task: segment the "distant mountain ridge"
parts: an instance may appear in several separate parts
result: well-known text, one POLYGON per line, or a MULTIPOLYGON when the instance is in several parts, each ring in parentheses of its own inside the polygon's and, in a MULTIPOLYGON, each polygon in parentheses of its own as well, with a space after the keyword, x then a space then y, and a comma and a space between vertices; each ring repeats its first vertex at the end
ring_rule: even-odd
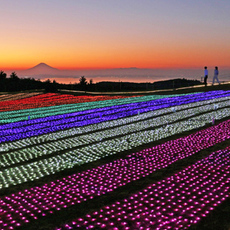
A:
POLYGON ((37 69, 41 69, 41 68, 45 69, 49 69, 58 70, 57 68, 51 67, 52 66, 45 64, 47 63, 41 63, 43 62, 40 63, 37 65, 31 68, 30 68, 26 70, 37 69))
POLYGON ((54 68, 50 66, 45 63, 39 63, 39 64, 33 67, 23 71, 23 74, 32 75, 43 75, 47 74, 52 75, 58 74, 60 71, 59 69, 55 68, 54 68))

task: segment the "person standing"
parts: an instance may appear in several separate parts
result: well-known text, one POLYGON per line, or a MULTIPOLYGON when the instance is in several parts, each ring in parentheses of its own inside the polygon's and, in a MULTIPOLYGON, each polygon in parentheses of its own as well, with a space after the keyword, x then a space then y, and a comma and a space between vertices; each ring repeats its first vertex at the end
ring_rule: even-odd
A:
POLYGON ((208 71, 208 70, 206 65, 204 68, 204 83, 206 87, 207 85, 208 71))
POLYGON ((214 72, 214 73, 213 81, 212 86, 215 82, 216 79, 217 83, 221 84, 220 83, 218 78, 219 72, 218 68, 216 65, 214 72))

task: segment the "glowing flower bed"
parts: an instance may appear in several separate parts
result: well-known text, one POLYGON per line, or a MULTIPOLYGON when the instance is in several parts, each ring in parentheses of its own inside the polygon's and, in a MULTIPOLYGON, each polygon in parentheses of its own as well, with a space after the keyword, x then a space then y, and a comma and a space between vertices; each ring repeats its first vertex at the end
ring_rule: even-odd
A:
POLYGON ((73 229, 77 228, 86 229, 98 228, 103 229, 139 229, 143 230, 148 229, 187 229, 192 225, 198 222, 217 206, 230 196, 230 146, 224 150, 217 151, 211 154, 207 158, 203 159, 179 172, 171 176, 151 185, 139 192, 123 200, 116 202, 109 206, 105 206, 99 210, 88 214, 82 218, 77 219, 55 230, 68 229, 73 229))
POLYGON ((24 93, 10 94, 6 94, 0 95, 0 102, 2 101, 17 100, 31 97, 41 94, 41 92, 33 92, 31 93, 24 93))
MULTIPOLYGON (((56 101, 57 105, 53 106, 4 112, 0 112, 0 187, 2 194, 6 193, 0 197, 0 229, 13 229, 19 227, 43 222, 42 216, 63 213, 65 208, 79 204, 85 201, 91 202, 96 197, 101 200, 111 192, 117 189, 124 191, 128 187, 122 187, 137 180, 147 181, 147 176, 176 162, 188 162, 185 158, 194 159, 196 153, 200 151, 230 139, 230 120, 221 123, 213 127, 216 121, 230 116, 230 91, 215 91, 206 93, 200 93, 191 95, 149 96, 87 102, 83 103, 68 104, 74 96, 66 95, 50 94, 38 95, 35 101, 25 99, 23 106, 31 106, 33 101, 35 106, 37 102, 46 104, 47 95, 47 105, 56 101), (212 123, 211 127, 181 138, 137 152, 132 149, 147 144, 152 147, 155 141, 202 127, 212 123), (99 166, 92 169, 92 164, 87 166, 88 170, 56 180, 51 175, 73 167, 98 160, 99 166), (112 161, 106 164, 109 158, 103 160, 99 159, 118 153, 120 157, 114 156, 112 161), (23 184, 28 187, 31 182, 36 180, 41 185, 26 189, 23 184), (63 105, 58 103, 66 101, 67 105, 63 105), (43 184, 47 179, 52 182, 43 184)), ((196 223, 229 196, 229 157, 230 147, 224 150, 219 151, 174 175, 175 171, 169 167, 172 176, 164 179, 123 200, 117 199, 118 201, 95 212, 87 215, 61 227, 61 229, 81 228, 128 229, 158 229, 178 228, 185 229, 196 223)), ((14 108, 20 107, 17 101, 14 108)))
MULTIPOLYGON (((117 188, 140 178, 144 177, 157 170, 168 166, 176 161, 192 155, 203 149, 207 148, 230 137, 230 120, 218 125, 198 132, 189 136, 172 141, 169 141, 161 145, 129 155, 125 158, 118 159, 112 162, 84 172, 72 175, 43 186, 29 189, 0 199, 0 209, 2 210, 0 226, 6 229, 17 226, 28 222, 31 217, 35 219, 42 215, 45 215, 52 212, 93 198, 112 191, 117 188)), ((219 160, 225 160, 225 164, 229 165, 229 151, 227 148, 227 155, 222 155, 218 158, 220 151, 207 158, 212 164, 222 162, 219 160)), ((189 167, 184 170, 193 169, 193 167, 189 167)), ((159 190, 155 193, 163 194, 159 190)), ((134 212, 135 208, 130 210, 134 212)))
MULTIPOLYGON (((30 145, 35 145, 49 141, 56 141, 65 138, 65 139, 70 138, 77 135, 87 134, 89 132, 96 132, 102 130, 130 124, 134 122, 143 121, 143 120, 161 116, 165 114, 175 113, 170 116, 165 116, 165 119, 160 121, 159 125, 165 125, 169 123, 168 119, 172 120, 172 119, 179 111, 196 107, 200 107, 209 104, 209 109, 216 109, 219 102, 223 103, 223 106, 228 103, 228 97, 224 97, 222 98, 218 98, 210 100, 202 101, 194 103, 185 104, 171 108, 166 108, 148 112, 140 114, 137 116, 128 117, 100 123, 95 124, 81 127, 73 128, 61 131, 28 138, 12 142, 6 143, 2 143, 0 146, 0 152, 3 152, 11 150, 15 150, 22 147, 24 148, 30 145)), ((32 150, 36 152, 36 147, 32 150)), ((182 119, 179 116, 178 119, 182 119)))
MULTIPOLYGON (((101 101, 97 101, 84 103, 66 104, 53 106, 36 108, 32 109, 24 109, 19 111, 15 111, 0 112, 1 119, 0 123, 10 123, 24 120, 28 122, 28 120, 50 116, 60 115, 58 114, 69 116, 68 113, 78 112, 78 114, 86 114, 109 110, 105 107, 111 107, 114 109, 125 109, 126 107, 133 106, 137 107, 139 104, 141 108, 150 104, 149 103, 153 104, 155 102, 147 102, 150 101, 155 100, 163 98, 169 98, 169 96, 146 96, 144 97, 137 97, 118 99, 109 100, 101 101)), ((227 94, 219 93, 216 95, 218 98, 218 95, 222 97, 227 94)), ((29 123, 35 123, 38 121, 29 121, 29 123)), ((55 117, 51 119, 60 119, 55 117)), ((156 103, 160 103, 158 100, 156 103)), ((203 98, 203 93, 201 97, 203 98)))
POLYGON ((95 101, 111 100, 112 99, 126 98, 129 96, 81 96, 65 95, 50 93, 46 93, 48 94, 42 94, 37 96, 9 101, 0 101, 0 111, 9 111, 26 109, 35 108, 45 107, 58 105, 67 104, 81 103, 95 101))
MULTIPOLYGON (((110 129, 95 132, 89 134, 77 135, 76 137, 72 137, 74 131, 69 130, 63 134, 54 133, 52 137, 54 141, 52 142, 41 144, 34 146, 35 142, 31 142, 31 139, 26 138, 26 145, 33 145, 33 147, 25 148, 24 141, 13 142, 9 144, 1 145, 0 166, 3 167, 7 167, 26 161, 58 152, 65 150, 71 149, 85 145, 89 145, 96 142, 101 142, 109 138, 116 138, 117 136, 126 135, 132 133, 139 132, 146 129, 158 127, 160 125, 167 125, 182 119, 187 119, 192 116, 202 113, 214 110, 214 105, 219 108, 219 109, 229 105, 229 98, 228 98, 222 102, 216 103, 218 99, 212 100, 215 104, 210 104, 198 107, 198 103, 188 104, 192 107, 196 107, 188 110, 188 105, 180 106, 180 108, 186 107, 187 109, 178 112, 174 112, 163 116, 160 116, 154 113, 152 119, 148 118, 148 120, 139 121, 133 124, 134 120, 133 118, 127 118, 128 123, 125 123, 125 121, 121 121, 123 126, 115 128, 111 128, 119 124, 112 122, 110 122, 114 124, 109 124, 110 129), (9 149, 13 149, 14 143, 16 146, 14 147, 20 146, 20 149, 14 148, 17 150, 8 153, 9 149), (57 140, 61 138, 61 140, 57 140)), ((92 128, 90 126, 90 131, 92 132, 92 128)), ((168 109, 164 109, 165 111, 169 111, 168 109)), ((85 130, 89 130, 88 126, 85 126, 88 128, 85 130)), ((80 129, 81 133, 84 129, 80 129)), ((161 113, 163 111, 158 111, 161 113)), ((51 135, 46 135, 49 137, 51 135)), ((179 106, 176 107, 179 109, 179 106)))
MULTIPOLYGON (((115 107, 112 106, 107 108, 103 108, 102 112, 98 109, 83 111, 72 114, 67 114, 56 116, 51 116, 47 118, 31 120, 28 121, 12 123, 0 126, 0 133, 1 137, 0 139, 0 143, 8 141, 12 141, 33 136, 40 135, 47 133, 54 132, 65 129, 74 128, 72 127, 82 126, 113 120, 124 117, 136 115, 139 113, 145 113, 149 111, 153 111, 157 109, 178 105, 186 103, 190 103, 195 101, 199 101, 207 99, 207 95, 203 95, 203 98, 200 94, 198 97, 194 98, 194 96, 187 96, 165 99, 139 103, 134 103, 132 106, 131 104, 119 107, 115 106, 115 107)), ((230 94, 227 94, 226 97, 230 95, 230 94)))
POLYGON ((8 187, 11 185, 15 185, 29 181, 32 181, 48 175, 51 175, 69 168, 72 168, 77 165, 80 165, 98 160, 104 157, 118 153, 124 151, 129 150, 135 147, 148 143, 180 133, 202 127, 214 117, 218 120, 229 116, 230 108, 228 108, 191 118, 189 121, 182 121, 175 124, 171 124, 161 128, 154 130, 148 130, 140 132, 133 133, 129 135, 124 136, 120 138, 115 138, 111 140, 101 142, 88 146, 77 149, 74 149, 51 157, 15 167, 4 169, 1 172, 0 176, 1 188, 8 187))

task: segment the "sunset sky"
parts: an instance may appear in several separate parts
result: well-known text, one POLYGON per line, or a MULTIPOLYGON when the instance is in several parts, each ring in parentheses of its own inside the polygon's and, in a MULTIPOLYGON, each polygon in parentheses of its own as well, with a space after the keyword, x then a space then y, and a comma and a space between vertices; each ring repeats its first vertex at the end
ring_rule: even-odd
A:
POLYGON ((6 1, 0 0, 0 28, 1 32, 0 39, 0 69, 24 69, 32 67, 39 63, 44 62, 58 69, 117 68, 135 67, 142 68, 190 68, 204 66, 230 66, 230 0, 224 0, 95 0, 14 0, 6 1))

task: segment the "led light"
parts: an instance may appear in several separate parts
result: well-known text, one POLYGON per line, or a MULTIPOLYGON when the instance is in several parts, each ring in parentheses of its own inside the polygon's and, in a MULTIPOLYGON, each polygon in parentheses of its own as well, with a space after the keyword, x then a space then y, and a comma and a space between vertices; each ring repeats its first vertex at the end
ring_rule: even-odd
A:
MULTIPOLYGON (((201 160, 179 172, 167 178, 149 186, 141 191, 123 200, 102 208, 100 211, 88 214, 83 218, 73 221, 67 226, 74 228, 76 227, 86 229, 90 226, 95 227, 94 223, 99 217, 103 219, 103 227, 110 228, 111 221, 117 229, 123 229, 127 222, 133 224, 128 229, 148 229, 150 226, 150 229, 187 229, 192 225, 197 223, 218 205, 224 201, 229 195, 230 189, 229 185, 230 155, 230 146, 225 149, 215 152, 209 155, 214 159, 212 163, 208 157, 201 160), (190 198, 189 202, 173 202, 168 200, 167 204, 158 200, 152 192, 153 190, 162 194, 161 197, 167 196, 167 193, 169 186, 171 191, 178 196, 178 201, 185 199, 182 194, 192 198, 190 198), (199 182, 193 185, 198 190, 203 189, 202 195, 194 192, 192 197, 187 192, 188 185, 192 184, 195 180, 199 182), (206 178, 202 177, 204 172, 210 174, 210 180, 207 182, 206 178), (137 205, 133 205, 134 202, 144 207, 140 210, 137 205), (120 213, 124 213, 128 212, 130 215, 120 215, 120 213), (218 170, 219 174, 217 176, 214 169, 218 170), (153 205, 157 208, 153 209, 149 204, 153 205), (206 202, 202 203, 205 197, 206 202), (215 184, 216 188, 211 185, 215 184), (212 196, 215 192, 216 196, 212 196), (196 176, 194 178, 194 171, 196 176)), ((55 229, 66 229, 66 225, 64 225, 55 229)))
MULTIPOLYGON (((38 95, 37 99, 45 103, 46 98, 50 98, 59 105, 38 109, 30 109, 0 113, 5 120, 10 122, 21 117, 23 121, 0 125, 1 142, 0 147, 0 187, 4 188, 40 178, 60 171, 114 154, 176 134, 202 127, 208 123, 211 124, 213 116, 217 120, 229 116, 230 109, 228 108, 230 91, 218 91, 206 93, 171 97, 161 96, 149 96, 64 105, 60 104, 77 98, 70 98, 56 94, 38 95), (25 162, 33 159, 32 163, 25 162), (47 158, 39 160, 41 156, 47 158), (40 109, 44 114, 39 113, 40 109)), ((230 135, 230 119, 210 128, 202 130, 191 135, 131 154, 104 165, 57 180, 39 187, 32 188, 0 198, 0 228, 7 229, 12 229, 27 223, 31 220, 85 201, 112 191, 128 183, 142 178, 179 160, 190 156, 202 150, 228 139, 230 135)), ((130 229, 129 223, 133 223, 135 228, 148 229, 150 225, 159 228, 168 229, 172 226, 176 228, 186 228, 198 221, 226 199, 229 195, 229 148, 217 152, 176 174, 158 182, 127 198, 88 215, 81 220, 74 221, 65 226, 69 229, 77 227, 92 228, 96 225, 100 228, 115 228, 130 229)), ((24 99, 25 104, 32 104, 30 100, 24 99)), ((1 105, 6 109, 9 104, 1 105)))

